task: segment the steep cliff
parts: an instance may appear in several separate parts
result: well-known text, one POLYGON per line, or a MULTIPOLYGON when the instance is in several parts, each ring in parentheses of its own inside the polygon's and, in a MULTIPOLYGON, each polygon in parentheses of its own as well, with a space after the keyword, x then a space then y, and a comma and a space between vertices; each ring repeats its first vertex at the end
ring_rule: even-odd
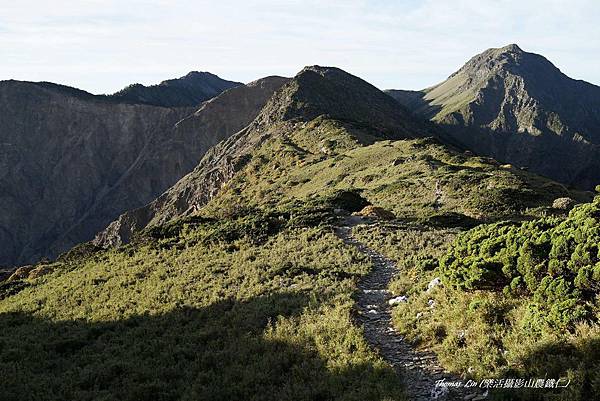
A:
POLYGON ((203 104, 197 111, 192 108, 169 108, 127 103, 54 84, 7 81, 0 83, 0 196, 2 200, 0 215, 0 266, 28 263, 43 257, 53 257, 77 243, 91 239, 95 233, 124 211, 146 204, 194 168, 207 149, 244 127, 254 118, 274 91, 285 82, 284 78, 270 77, 245 86, 236 87, 203 104))

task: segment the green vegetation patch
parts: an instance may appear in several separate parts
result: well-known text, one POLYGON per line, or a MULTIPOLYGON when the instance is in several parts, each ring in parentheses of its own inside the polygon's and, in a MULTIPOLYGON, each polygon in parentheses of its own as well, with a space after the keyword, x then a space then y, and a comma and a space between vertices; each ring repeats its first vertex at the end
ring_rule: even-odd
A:
POLYGON ((593 318, 595 300, 599 292, 600 266, 599 250, 600 236, 600 196, 591 203, 576 207, 563 222, 558 218, 549 218, 531 221, 520 224, 502 223, 477 227, 459 238, 445 257, 441 260, 440 270, 449 285, 468 290, 502 290, 509 296, 531 299, 530 310, 532 320, 544 320, 549 324, 561 329, 572 328, 577 321, 593 318))
POLYGON ((403 400, 403 391, 396 373, 369 349, 360 330, 351 323, 352 294, 358 279, 371 268, 368 259, 336 238, 328 224, 298 223, 298 217, 272 211, 220 220, 200 218, 183 221, 150 233, 156 239, 79 259, 74 257, 54 265, 54 273, 31 280, 17 293, 9 293, 0 303, 0 374, 3 378, 1 396, 3 400, 247 400, 313 400, 317 399, 370 400, 403 400), (264 225, 255 219, 269 217, 264 225))
POLYGON ((354 192, 375 206, 382 207, 405 219, 426 219, 438 216, 462 216, 459 220, 477 222, 537 216, 547 211, 555 198, 569 196, 579 198, 562 186, 524 171, 502 169, 493 159, 469 156, 447 148, 430 138, 392 141, 378 138, 369 130, 365 130, 355 125, 319 117, 272 136, 251 153, 246 164, 204 209, 212 216, 221 211, 243 207, 278 208, 289 203, 295 204, 333 197, 341 191, 354 192))

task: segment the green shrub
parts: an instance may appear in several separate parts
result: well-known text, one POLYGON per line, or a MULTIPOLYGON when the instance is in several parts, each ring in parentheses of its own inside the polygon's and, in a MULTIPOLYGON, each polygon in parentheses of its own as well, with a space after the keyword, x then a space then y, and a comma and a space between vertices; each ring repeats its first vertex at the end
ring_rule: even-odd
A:
POLYGON ((480 226, 460 236, 440 262, 440 270, 445 278, 446 283, 456 288, 468 290, 502 290, 507 294, 529 296, 536 304, 538 309, 544 313, 549 324, 564 328, 579 320, 590 317, 588 310, 599 292, 600 262, 598 247, 600 240, 600 196, 591 203, 581 205, 572 210, 567 219, 547 218, 526 222, 519 225, 505 222, 480 226))

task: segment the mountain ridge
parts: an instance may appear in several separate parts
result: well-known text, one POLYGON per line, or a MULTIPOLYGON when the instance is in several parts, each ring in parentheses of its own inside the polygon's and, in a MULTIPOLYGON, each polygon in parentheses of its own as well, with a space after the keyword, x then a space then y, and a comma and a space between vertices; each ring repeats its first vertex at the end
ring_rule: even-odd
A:
MULTIPOLYGON (((370 146, 377 142, 423 139, 425 144, 414 144, 415 149, 427 147, 447 149, 450 154, 460 154, 452 145, 442 145, 427 123, 423 123, 386 95, 371 85, 341 70, 328 67, 307 67, 276 91, 252 123, 208 151, 196 168, 148 205, 125 213, 97 235, 93 242, 95 246, 104 247, 118 246, 130 241, 136 234, 148 227, 164 225, 170 221, 194 215, 217 197, 226 198, 223 192, 235 184, 230 184, 236 176, 243 181, 244 174, 254 174, 246 171, 261 168, 261 160, 276 157, 284 149, 312 158, 315 162, 335 155, 356 147, 370 146), (347 91, 339 90, 340 87, 355 88, 347 91), (261 153, 262 148, 270 149, 261 153), (350 116, 358 117, 351 121, 350 116)), ((239 198, 240 208, 249 207, 235 190, 229 199, 239 198)), ((557 195, 568 193, 557 184, 547 183, 548 187, 555 187, 557 195)), ((429 161, 430 156, 422 156, 429 169, 437 169, 436 164, 429 161)), ((500 169, 495 161, 485 161, 486 168, 500 169)), ((398 160, 392 163, 394 167, 402 164, 403 157, 398 153, 398 160)), ((411 164, 420 160, 412 156, 406 156, 411 164)), ((510 180, 519 180, 517 172, 511 172, 515 177, 510 180)), ((215 206, 216 210, 225 210, 227 207, 215 206)), ((295 160, 302 165, 307 162, 300 160, 295 160)), ((327 192, 327 186, 321 190, 327 192)), ((347 175, 354 174, 348 170, 347 175)))
POLYGON ((146 86, 138 83, 130 85, 107 97, 113 98, 123 101, 168 107, 194 107, 226 90, 242 85, 242 83, 225 80, 212 73, 206 72, 192 71, 182 77, 163 81, 158 84, 146 86))
POLYGON ((361 125, 370 125, 369 130, 379 131, 382 139, 416 137, 427 136, 425 128, 417 123, 404 107, 367 82, 335 67, 308 66, 303 69, 291 80, 274 93, 258 115, 247 127, 211 149, 200 162, 197 167, 154 201, 143 207, 124 213, 96 236, 94 244, 105 247, 119 245, 129 241, 133 233, 153 224, 161 224, 196 209, 210 200, 235 174, 246 162, 245 158, 250 150, 274 135, 280 135, 298 125, 323 115, 335 119, 349 121, 361 125))

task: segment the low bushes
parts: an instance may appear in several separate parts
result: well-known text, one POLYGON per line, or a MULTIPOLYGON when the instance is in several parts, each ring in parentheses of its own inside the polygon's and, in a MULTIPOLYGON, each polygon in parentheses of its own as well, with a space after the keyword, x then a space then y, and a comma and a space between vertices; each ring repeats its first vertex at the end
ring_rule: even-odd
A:
POLYGON ((503 290, 508 296, 525 296, 531 299, 531 313, 539 315, 550 324, 559 328, 571 328, 575 321, 591 318, 592 305, 600 289, 600 261, 598 250, 600 239, 600 196, 594 202, 576 207, 564 221, 554 218, 541 219, 520 224, 500 223, 478 227, 459 237, 440 263, 440 269, 449 285, 466 290, 503 290))

